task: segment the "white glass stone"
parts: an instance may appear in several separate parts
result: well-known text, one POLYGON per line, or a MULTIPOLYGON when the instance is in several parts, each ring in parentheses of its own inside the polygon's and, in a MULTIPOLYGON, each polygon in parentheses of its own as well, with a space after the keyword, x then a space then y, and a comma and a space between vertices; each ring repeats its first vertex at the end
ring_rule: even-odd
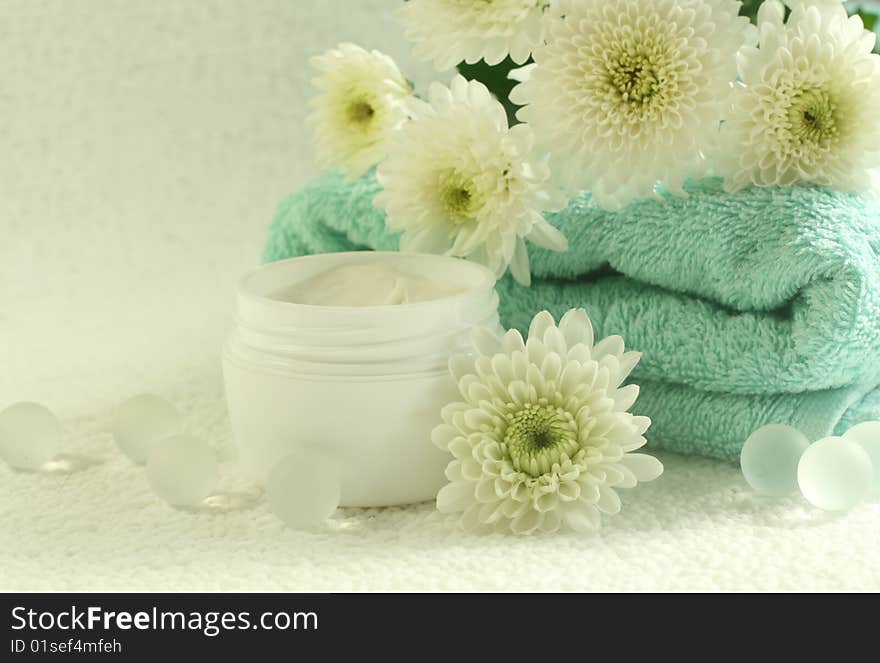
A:
POLYGON ((185 435, 176 435, 162 440, 155 444, 149 455, 146 465, 147 480, 157 496, 174 506, 192 506, 198 504, 213 492, 219 480, 218 463, 214 452, 209 445, 195 438, 185 435))
POLYGON ((866 452, 871 459, 873 468, 873 491, 880 493, 880 421, 869 421, 855 425, 846 432, 843 437, 857 442, 866 452))
POLYGON ((780 497, 790 495, 798 490, 798 463, 802 454, 809 446, 809 440, 799 431, 793 427, 781 424, 768 424, 753 432, 746 441, 741 452, 741 468, 746 481, 756 492, 767 495, 780 497))
POLYGON ((857 442, 841 437, 827 437, 812 444, 802 456, 798 468, 798 483, 803 496, 813 505, 828 511, 839 511, 851 508, 864 499, 870 491, 873 477, 873 470, 870 457, 857 442))
POLYGON ((340 502, 339 472, 336 463, 322 454, 301 448, 275 465, 269 475, 266 488, 271 511, 288 526, 297 529, 311 529, 317 527, 334 513, 340 502))
POLYGON ((8 407, 0 413, 0 457, 12 467, 16 469, 35 470, 54 458, 61 450, 64 437, 64 430, 58 418, 44 406, 31 402, 18 402, 8 407))
POLYGON ((147 459, 153 446, 161 440, 180 433, 183 426, 182 418, 174 406, 161 397, 150 394, 141 394, 128 399, 118 406, 114 414, 112 429, 115 440, 121 451, 136 463, 143 464, 147 459))

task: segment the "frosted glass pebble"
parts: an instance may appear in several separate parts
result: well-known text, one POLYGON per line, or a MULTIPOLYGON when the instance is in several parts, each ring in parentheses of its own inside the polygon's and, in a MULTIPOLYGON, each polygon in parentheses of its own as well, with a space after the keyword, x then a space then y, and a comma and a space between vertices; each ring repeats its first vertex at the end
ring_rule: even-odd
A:
POLYGON ((182 419, 175 407, 162 398, 151 394, 140 394, 125 401, 118 406, 114 414, 112 428, 115 441, 124 454, 137 463, 142 464, 146 461, 151 449, 158 441, 181 432, 182 428, 182 419))
POLYGON ((297 451, 281 460, 269 474, 266 489, 271 511, 287 525, 296 529, 310 529, 319 525, 334 513, 339 504, 340 496, 338 469, 336 463, 322 454, 302 449, 297 451))
POLYGON ((818 441, 811 445, 801 458, 798 468, 798 482, 803 496, 813 505, 828 511, 839 511, 851 508, 865 498, 870 490, 873 477, 873 470, 870 457, 857 442, 841 437, 829 437, 818 441))
POLYGON ((40 404, 29 402, 18 402, 8 407, 0 413, 0 457, 12 467, 18 469, 34 470, 51 460, 60 452, 63 443, 64 431, 59 419, 49 410, 40 404))
POLYGON ((198 504, 213 492, 219 480, 218 465, 214 451, 205 443, 195 438, 185 435, 177 435, 162 440, 155 444, 146 463, 146 473, 148 482, 157 496, 174 506, 190 506, 198 504))
POLYGON ((880 421, 867 421, 859 424, 851 428, 845 433, 843 437, 854 441, 861 445, 871 459, 873 468, 873 490, 880 493, 880 421))
POLYGON ((780 497, 790 495, 798 490, 797 468, 802 454, 809 446, 809 440, 799 431, 793 427, 781 424, 769 424, 754 431, 745 442, 741 454, 741 468, 746 481, 756 492, 767 495, 780 497))

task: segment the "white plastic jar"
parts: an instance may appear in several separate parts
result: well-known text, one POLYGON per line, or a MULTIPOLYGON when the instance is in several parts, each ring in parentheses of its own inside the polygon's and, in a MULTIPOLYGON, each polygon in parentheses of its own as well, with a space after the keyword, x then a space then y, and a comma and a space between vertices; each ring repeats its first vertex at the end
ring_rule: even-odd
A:
POLYGON ((432 445, 429 432, 440 422, 440 409, 459 395, 447 368, 450 355, 468 350, 471 329, 477 324, 499 330, 498 302, 493 272, 477 264, 444 256, 365 251, 308 256, 267 264, 244 276, 238 287, 236 325, 225 346, 223 360, 227 402, 241 462, 261 481, 278 461, 299 447, 324 453, 339 465, 341 506, 385 506, 432 500, 445 481, 444 470, 451 457, 432 445), (426 279, 458 294, 415 303, 372 306, 328 306, 298 303, 285 294, 295 291, 297 286, 341 266, 379 264, 426 279))

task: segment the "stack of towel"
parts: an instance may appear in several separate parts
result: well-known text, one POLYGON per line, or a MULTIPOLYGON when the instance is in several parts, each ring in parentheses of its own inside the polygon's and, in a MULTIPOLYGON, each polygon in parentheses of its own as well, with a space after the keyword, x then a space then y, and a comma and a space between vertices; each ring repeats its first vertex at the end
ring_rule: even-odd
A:
MULTIPOLYGON (((566 210, 546 217, 569 238, 570 251, 560 254, 530 246, 533 285, 525 289, 507 276, 498 283, 503 324, 525 331, 533 314, 545 308, 558 317, 571 307, 586 307, 599 336, 618 334, 645 355, 631 377, 642 389, 634 411, 653 418, 648 441, 654 447, 731 459, 736 457, 747 435, 765 423, 788 423, 814 439, 842 432, 858 421, 880 418, 880 207, 857 196, 815 187, 755 188, 732 194, 723 193, 719 179, 688 183, 688 196, 640 202, 614 214, 600 210, 585 193, 572 201, 566 210)), ((331 175, 290 196, 279 208, 264 255, 265 262, 314 253, 367 249, 395 250, 399 239, 384 228, 384 212, 371 203, 380 188, 372 173, 350 183, 331 175)))

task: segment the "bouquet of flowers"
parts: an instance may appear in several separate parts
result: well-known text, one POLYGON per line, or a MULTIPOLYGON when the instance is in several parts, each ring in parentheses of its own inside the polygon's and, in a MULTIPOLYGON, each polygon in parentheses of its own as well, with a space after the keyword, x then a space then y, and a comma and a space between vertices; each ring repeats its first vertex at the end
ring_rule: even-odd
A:
POLYGON ((564 207, 569 196, 587 189, 597 205, 611 211, 662 193, 683 194, 685 180, 712 175, 724 177, 725 189, 806 183, 865 193, 876 191, 880 169, 880 55, 873 52, 877 36, 865 27, 875 25, 878 3, 850 3, 857 12, 849 17, 845 4, 835 0, 791 0, 741 3, 735 0, 410 0, 399 9, 400 22, 418 57, 432 60, 439 71, 453 68, 488 80, 493 88, 459 73, 417 92, 389 56, 345 43, 312 60, 318 74, 311 118, 320 163, 355 178, 375 166, 383 189, 375 203, 385 209, 388 229, 402 232, 401 249, 454 255, 478 261, 501 275, 508 270, 522 285, 530 282, 527 241, 559 252, 567 248, 566 238, 544 220, 543 214, 564 207), (509 85, 499 85, 493 68, 508 71, 509 85), (744 15, 755 11, 756 26, 744 15))

